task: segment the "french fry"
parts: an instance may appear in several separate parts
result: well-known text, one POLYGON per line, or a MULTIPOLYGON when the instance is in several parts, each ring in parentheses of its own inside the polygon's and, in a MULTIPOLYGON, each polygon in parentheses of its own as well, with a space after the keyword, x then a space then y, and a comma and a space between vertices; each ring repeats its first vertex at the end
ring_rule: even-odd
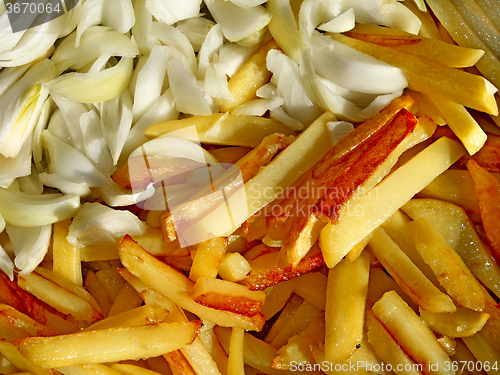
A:
POLYGON ((242 281, 250 271, 251 267, 247 260, 238 252, 231 253, 225 254, 223 259, 218 270, 219 276, 224 280, 235 282, 242 281))
POLYGON ((155 371, 161 374, 162 375, 173 375, 169 365, 165 358, 162 356, 157 356, 159 357, 155 357, 149 358, 145 360, 151 370, 155 371))
POLYGON ((120 255, 123 265, 133 274, 141 279, 142 281, 173 301, 181 307, 197 315, 201 318, 213 322, 222 326, 237 326, 243 328, 257 331, 261 329, 264 323, 262 315, 258 314, 253 317, 248 317, 238 314, 214 309, 200 305, 194 301, 192 294, 194 290, 192 281, 179 272, 173 269, 152 256, 139 246, 129 236, 125 236, 119 246, 120 255))
POLYGON ((99 306, 105 317, 107 317, 113 303, 110 296, 106 291, 93 270, 88 270, 85 276, 84 281, 84 285, 86 289, 92 296, 96 301, 99 306))
POLYGON ((445 363, 449 362, 449 358, 440 345, 434 335, 428 327, 422 323, 417 314, 407 306, 405 302, 395 292, 391 291, 384 294, 382 298, 374 304, 372 309, 376 319, 381 322, 390 334, 410 357, 418 364, 422 365, 422 374, 455 374, 452 369, 446 370, 445 363))
MULTIPOLYGON (((310 349, 311 344, 310 339, 302 335, 299 334, 292 337, 288 340, 287 344, 278 349, 277 356, 272 363, 273 368, 284 370, 290 370, 292 362, 311 365, 315 363, 315 359, 314 359, 310 349)), ((321 374, 320 372, 314 371, 308 371, 308 373, 321 374)))
POLYGON ((463 340, 467 347, 471 351, 478 361, 477 364, 489 375, 498 374, 500 361, 500 354, 491 347, 486 340, 482 337, 481 333, 476 333, 475 335, 468 337, 464 337, 463 340))
POLYGON ((492 252, 496 258, 496 259, 500 261, 500 231, 497 225, 500 218, 500 208, 499 204, 500 198, 500 182, 486 170, 478 165, 474 160, 469 160, 467 167, 471 174, 479 204, 482 222, 492 252))
POLYGON ((477 223, 481 221, 480 210, 478 201, 471 175, 467 170, 450 169, 445 171, 435 179, 421 191, 417 194, 417 198, 427 198, 446 201, 462 207, 473 222, 477 223))
POLYGON ((436 277, 429 266, 422 258, 416 248, 413 240, 408 232, 406 224, 412 220, 400 209, 393 214, 382 226, 385 231, 418 268, 439 290, 445 292, 445 290, 438 281, 436 277))
POLYGON ((214 308, 219 310, 230 311, 248 316, 253 316, 260 312, 266 297, 266 293, 262 291, 251 291, 245 286, 232 282, 209 277, 199 277, 194 286, 193 298, 196 302, 205 306, 214 308))
POLYGON ((450 313, 433 313, 420 309, 420 319, 435 332, 451 337, 466 337, 471 336, 482 329, 489 317, 489 314, 468 309, 459 306, 456 312, 450 313))
POLYGON ((263 306, 262 307, 261 312, 264 316, 266 320, 268 320, 282 310, 291 296, 294 291, 296 279, 297 278, 281 282, 264 290, 267 296, 263 306))
POLYGON ((102 285, 111 298, 112 301, 114 302, 116 298, 122 289, 125 284, 125 282, 116 271, 116 268, 112 267, 112 268, 103 269, 96 272, 96 275, 102 285))
POLYGON ((68 234, 68 229, 72 220, 68 219, 54 224, 53 235, 53 243, 52 247, 53 259, 53 270, 58 273, 67 278, 76 284, 82 286, 83 283, 80 256, 80 251, 73 245, 68 242, 66 238, 68 234))
POLYGON ((253 149, 249 147, 234 146, 236 147, 224 147, 212 150, 209 152, 221 163, 230 163, 234 164, 253 149))
POLYGON ((370 264, 370 254, 364 251, 359 258, 353 263, 346 261, 341 262, 334 268, 329 270, 326 298, 325 319, 326 323, 325 328, 326 333, 325 342, 325 358, 331 363, 339 363, 344 361, 356 351, 357 345, 361 343, 363 336, 364 319, 365 309, 368 287, 370 264))
POLYGON ((46 338, 38 337, 16 340, 15 344, 21 353, 36 364, 44 368, 59 367, 66 367, 81 364, 111 362, 129 359, 136 359, 152 357, 176 350, 191 343, 196 336, 201 324, 200 320, 187 323, 162 323, 144 326, 121 328, 111 328, 106 330, 82 332, 69 335, 57 336, 46 338))
POLYGON ((103 364, 94 363, 96 364, 75 365, 75 366, 60 368, 57 370, 64 375, 89 375, 93 374, 112 375, 119 375, 119 372, 103 364))
POLYGON ((486 375, 486 373, 481 367, 477 360, 462 340, 458 339, 456 341, 455 354, 450 358, 454 361, 456 361, 459 363, 468 364, 470 363, 469 367, 467 370, 468 373, 472 375, 486 375))
POLYGON ((129 364, 115 364, 111 366, 111 370, 112 369, 118 372, 123 375, 160 375, 159 373, 151 370, 142 368, 142 367, 129 364))
POLYGON ((113 316, 132 309, 137 307, 141 305, 143 301, 140 295, 136 291, 130 284, 125 284, 122 289, 117 296, 107 316, 113 316))
POLYGON ((103 244, 95 244, 87 245, 80 249, 80 260, 83 262, 102 261, 106 261, 115 259, 119 259, 118 253, 117 249, 116 244, 112 243, 109 244, 105 243, 103 244))
POLYGON ((296 295, 292 295, 287 301, 275 322, 273 323, 264 340, 266 343, 271 343, 282 330, 291 319, 296 312, 305 300, 296 295))
POLYGON ((346 216, 337 224, 327 224, 321 232, 319 241, 327 266, 333 267, 358 243, 391 216, 415 194, 462 156, 465 151, 461 145, 454 141, 441 138, 442 142, 437 141, 426 148, 404 165, 399 168, 377 186, 372 193, 359 201, 358 205, 363 209, 359 215, 346 216))
POLYGON ((250 274, 244 281, 245 285, 249 286, 250 290, 262 290, 278 283, 315 270, 324 265, 324 261, 322 253, 319 251, 319 247, 315 245, 307 256, 302 259, 297 266, 293 268, 291 267, 283 268, 276 265, 260 270, 256 269, 255 264, 260 259, 265 260, 261 263, 273 264, 277 264, 279 254, 277 252, 264 255, 251 262, 252 270, 250 274), (270 257, 274 261, 270 263, 267 263, 270 257))
POLYGON ((460 256, 471 271, 480 281, 496 295, 500 295, 500 270, 499 266, 491 254, 489 249, 485 246, 479 237, 473 225, 463 209, 450 203, 442 201, 429 199, 413 199, 407 203, 402 207, 403 211, 415 220, 420 218, 424 218, 430 221, 451 246, 460 256))
POLYGON ((372 311, 368 310, 366 319, 368 342, 371 344, 376 354, 386 363, 391 365, 393 369, 397 369, 399 364, 404 370, 395 372, 399 375, 401 374, 408 375, 417 375, 422 373, 420 370, 420 365, 416 364, 405 352, 398 343, 387 330, 375 317, 372 311))
MULTIPOLYGON (((342 147, 335 153, 336 147, 319 162, 298 187, 298 192, 305 188, 308 193, 305 198, 296 199, 296 205, 290 204, 290 199, 284 199, 279 206, 288 208, 280 210, 282 214, 280 220, 292 220, 291 228, 285 239, 285 245, 282 249, 281 264, 295 266, 315 242, 318 237, 320 231, 325 225, 319 218, 328 218, 329 222, 337 223, 343 215, 348 214, 348 207, 354 206, 359 199, 370 191, 392 168, 401 154, 410 147, 430 137, 435 128, 434 124, 417 125, 417 120, 413 115, 403 108, 384 126, 367 140, 351 151, 339 158, 339 154, 346 153, 342 147)), ((362 129, 381 126, 369 119, 365 124, 346 137, 356 138, 368 131, 362 129)), ((382 122, 386 119, 383 115, 379 114, 382 122)))
MULTIPOLYGON (((62 313, 71 315, 78 320, 84 320, 92 323, 102 318, 102 313, 99 307, 91 295, 87 291, 66 279, 57 281, 63 281, 58 283, 46 277, 50 272, 38 266, 37 270, 28 275, 18 276, 18 283, 20 287, 36 296, 38 298, 62 313)), ((52 279, 56 276, 64 277, 54 273, 52 279)))
POLYGON ((240 375, 245 375, 244 368, 243 354, 244 338, 244 330, 240 328, 233 328, 231 334, 229 346, 228 371, 229 374, 240 375))
POLYGON ((367 306, 371 306, 383 296, 387 292, 393 290, 416 312, 418 311, 418 307, 413 301, 401 288, 397 283, 380 268, 371 268, 370 273, 368 288, 367 302, 367 306))
MULTIPOLYGON (((316 319, 321 315, 322 311, 313 305, 308 302, 304 300, 301 304, 282 328, 276 335, 270 343, 274 347, 278 348, 286 344, 287 340, 291 337, 299 333, 303 330, 308 327, 309 324, 316 319)), ((266 343, 268 340, 269 336, 266 337, 266 343)))
POLYGON ((170 366, 174 375, 196 375, 194 370, 183 354, 180 350, 176 350, 169 353, 164 354, 164 358, 166 359, 170 366))
POLYGON ((183 138, 191 141, 212 144, 216 144, 232 146, 255 147, 267 136, 274 133, 278 133, 288 135, 295 135, 294 131, 284 124, 278 121, 261 117, 251 116, 236 115, 228 113, 223 114, 222 113, 209 116, 198 116, 187 119, 175 120, 153 125, 144 132, 146 137, 153 138, 196 125, 197 134, 199 138, 195 139, 189 139, 190 132, 182 133, 183 138))
POLYGON ((469 67, 475 65, 484 54, 484 50, 462 47, 439 40, 428 38, 423 38, 404 32, 399 35, 378 34, 381 28, 368 24, 369 25, 359 25, 353 30, 346 33, 347 36, 368 42, 388 47, 391 47, 406 53, 427 58, 450 67, 460 68, 469 67))
POLYGON ((494 115, 498 115, 498 108, 494 99, 492 86, 482 77, 444 66, 428 59, 410 55, 392 48, 381 46, 347 37, 340 34, 329 34, 333 39, 390 64, 401 69, 408 81, 408 88, 427 94, 437 93, 461 105, 494 115))
POLYGON ((201 277, 209 277, 214 278, 218 275, 218 270, 221 264, 227 248, 227 238, 221 237, 216 237, 198 245, 193 261, 189 276, 190 279, 195 282, 201 277))
POLYGON ((14 344, 6 342, 4 339, 0 339, 0 354, 4 356, 18 371, 25 371, 35 375, 52 375, 52 372, 41 367, 31 361, 21 354, 18 350, 14 344))
POLYGON ((431 268, 441 284, 456 303, 467 308, 478 311, 482 311, 485 305, 485 301, 490 298, 488 294, 467 267, 464 262, 456 252, 427 220, 422 218, 407 224, 410 233, 420 254, 424 260, 431 268))
POLYGON ((0 337, 10 341, 21 338, 32 336, 51 336, 59 334, 56 331, 46 326, 41 324, 33 319, 10 306, 5 304, 0 304, 0 337))
POLYGON ((328 278, 321 273, 317 272, 311 272, 298 277, 295 280, 294 293, 306 300, 318 308, 324 311, 325 309, 327 290, 327 286, 328 278))
MULTIPOLYGON (((277 370, 271 367, 272 360, 277 356, 277 349, 271 345, 245 332, 244 334, 243 353, 243 359, 245 364, 250 366, 263 373, 271 375, 293 375, 295 372, 288 370, 277 370)), ((217 326, 215 328, 216 334, 227 353, 229 348, 231 333, 231 329, 217 326)))
POLYGON ((392 277, 409 297, 418 305, 425 310, 436 313, 441 312, 452 312, 456 311, 456 307, 450 297, 433 285, 393 240, 389 236, 382 228, 378 228, 373 232, 373 236, 369 246, 373 253, 392 277))
POLYGON ((167 310, 156 306, 148 305, 143 305, 116 315, 108 317, 85 328, 83 331, 92 331, 103 330, 113 328, 121 328, 137 326, 144 326, 150 324, 156 324, 165 322, 168 312, 167 310))
POLYGON ((2 271, 0 271, 0 300, 4 303, 13 307, 20 312, 26 314, 36 321, 42 324, 46 324, 46 317, 44 313, 44 306, 42 302, 31 294, 19 287, 15 281, 11 281, 7 275, 2 271))
POLYGON ((226 353, 220 343, 215 333, 214 329, 215 325, 212 323, 204 322, 200 330, 198 337, 215 362, 222 375, 228 375, 227 365, 228 367, 228 357, 226 353))
MULTIPOLYGON (((296 140, 265 167, 253 178, 245 184, 246 195, 248 212, 246 216, 234 222, 235 227, 238 227, 251 216, 278 197, 282 191, 291 185, 298 179, 329 151, 336 140, 331 139, 327 124, 332 121, 336 121, 336 117, 330 112, 326 112, 312 123, 296 140)), ((220 206, 200 221, 199 225, 205 232, 220 236, 227 235, 227 229, 221 227, 221 217, 227 216, 227 208, 220 206)))

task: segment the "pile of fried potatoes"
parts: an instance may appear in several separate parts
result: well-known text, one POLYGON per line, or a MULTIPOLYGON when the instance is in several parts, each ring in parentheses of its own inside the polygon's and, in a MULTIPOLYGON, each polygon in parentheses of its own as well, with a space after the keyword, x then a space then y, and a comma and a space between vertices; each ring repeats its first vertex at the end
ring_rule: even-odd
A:
MULTIPOLYGON (((149 226, 144 235, 123 237, 120 242, 77 248, 66 240, 71 219, 55 223, 50 251, 40 266, 28 275, 18 275, 13 281, 0 272, 0 374, 129 375, 181 374, 212 375, 271 374, 500 374, 500 136, 497 100, 472 67, 482 55, 479 50, 454 45, 441 23, 420 11, 427 37, 411 35, 394 29, 360 24, 347 33, 330 37, 400 68, 408 81, 408 89, 385 108, 338 139, 332 136, 330 124, 338 119, 326 111, 298 135, 279 122, 265 118, 248 123, 230 111, 255 98, 256 91, 271 78, 266 66, 267 51, 280 46, 279 40, 265 43, 228 82, 237 105, 219 103, 224 113, 177 120, 153 125, 145 132, 149 139, 196 124, 202 144, 222 163, 235 164, 241 172, 248 206, 244 217, 234 217, 235 231, 183 248, 175 228, 191 219, 207 231, 218 234, 226 213, 219 191, 207 194, 175 211, 146 209, 132 211, 149 226), (218 126, 216 143, 208 130, 218 126)), ((112 179, 127 190, 145 176, 132 174, 127 161, 113 174, 112 179)), ((165 199, 160 189, 155 199, 165 199)))

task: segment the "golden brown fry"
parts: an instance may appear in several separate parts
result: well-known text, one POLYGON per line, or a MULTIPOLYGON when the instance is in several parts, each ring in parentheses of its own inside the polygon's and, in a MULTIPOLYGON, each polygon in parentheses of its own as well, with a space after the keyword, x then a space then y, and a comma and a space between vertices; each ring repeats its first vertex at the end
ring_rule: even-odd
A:
POLYGON ((200 320, 187 323, 162 323, 138 327, 112 328, 106 330, 82 332, 69 335, 46 337, 37 337, 18 340, 14 342, 21 353, 36 364, 44 368, 73 366, 78 364, 112 362, 123 360, 146 358, 160 355, 180 348, 191 343, 195 338, 201 324, 200 320))
POLYGON ((420 375, 421 373, 420 369, 421 367, 411 360, 398 343, 381 323, 374 316, 373 311, 369 310, 367 314, 367 330, 368 340, 374 349, 375 353, 385 362, 391 365, 395 370, 399 364, 403 366, 403 371, 398 372, 398 374, 407 375, 420 375))
POLYGON ((195 282, 201 277, 207 277, 216 278, 217 276, 218 270, 221 264, 226 251, 228 242, 227 238, 221 237, 216 237, 199 244, 195 253, 189 276, 190 279, 195 282))
POLYGON ((370 259, 371 255, 367 252, 363 252, 353 264, 345 260, 329 270, 326 299, 325 318, 325 359, 332 363, 339 363, 345 360, 355 352, 362 340, 363 336, 364 318, 370 268, 370 259))
POLYGON ((178 131, 192 126, 196 126, 198 139, 189 139, 190 132, 181 133, 183 138, 190 141, 231 146, 255 147, 268 135, 275 133, 290 135, 295 135, 294 131, 284 124, 276 120, 261 117, 238 115, 227 113, 220 113, 209 116, 197 116, 185 119, 175 120, 153 125, 145 131, 147 137, 154 138, 174 131, 178 131))
POLYGON ((191 280, 161 261, 149 254, 132 240, 130 236, 125 236, 119 245, 120 256, 123 264, 131 273, 138 277, 147 285, 153 288, 163 295, 175 302, 178 306, 199 316, 199 317, 223 326, 235 326, 244 328, 250 330, 261 330, 264 323, 262 315, 258 314, 252 317, 214 309, 201 305, 195 302, 192 296, 194 289, 194 284, 191 280))
POLYGON ((193 297, 196 302, 205 306, 220 310, 229 311, 248 316, 253 316, 260 312, 266 298, 266 294, 261 291, 251 291, 245 286, 232 282, 209 277, 199 277, 195 283, 193 297))
POLYGON ((479 204, 483 226, 489 243, 491 247, 491 251, 498 261, 500 261, 500 229, 498 225, 500 218, 500 182, 490 173, 479 165, 473 160, 469 160, 467 167, 471 174, 479 204))
POLYGON ((462 208, 447 202, 430 199, 414 199, 402 206, 402 210, 414 219, 424 218, 428 220, 437 228, 440 233, 460 256, 471 271, 478 279, 496 295, 500 295, 500 268, 490 251, 484 244, 478 235, 472 223, 462 208))
POLYGON ((445 363, 449 362, 449 358, 440 345, 431 330, 423 323, 415 312, 410 308, 406 304, 393 290, 386 293, 373 307, 373 312, 377 320, 381 322, 385 328, 406 353, 418 364, 423 366, 422 374, 442 374, 451 375, 455 372, 451 369, 446 370, 445 363))
POLYGON ((480 311, 484 310, 485 302, 489 296, 486 291, 467 267, 464 262, 453 248, 449 246, 445 239, 440 235, 430 222, 422 218, 407 224, 410 233, 420 254, 424 260, 431 268, 441 284, 456 303, 462 306, 473 310, 480 311))
POLYGON ((396 170, 378 185, 374 193, 366 196, 359 202, 360 212, 356 215, 345 216, 338 224, 327 224, 323 229, 320 235, 320 244, 327 266, 332 267, 336 264, 358 243, 384 222, 419 191, 445 170, 467 151, 460 144, 452 140, 442 138, 426 148, 401 167, 396 170))
POLYGON ((471 336, 482 329, 489 317, 489 314, 472 310, 459 306, 456 312, 450 313, 433 313, 420 309, 420 317, 424 323, 430 327, 434 331, 443 335, 454 337, 464 337, 471 336))
POLYGON ((0 339, 0 354, 10 362, 17 370, 21 371, 25 371, 32 374, 37 375, 53 375, 52 371, 44 369, 31 361, 21 354, 18 350, 14 344, 6 342, 4 339, 0 339))
POLYGON ((83 281, 82 278, 81 262, 80 257, 80 250, 68 242, 66 238, 68 235, 68 229, 72 220, 68 219, 54 224, 53 235, 53 243, 52 247, 53 259, 53 270, 72 281, 77 285, 82 286, 83 281))
POLYGON ((450 297, 433 285, 410 259, 382 228, 378 228, 373 232, 373 236, 369 246, 373 253, 392 277, 409 297, 418 305, 425 310, 432 312, 452 312, 456 311, 456 307, 450 297))
POLYGON ((0 269, 0 300, 4 303, 13 307, 20 312, 27 315, 36 321, 42 324, 46 324, 46 318, 44 312, 44 303, 31 294, 19 287, 15 281, 11 281, 7 275, 2 271, 0 269))
POLYGON ((0 337, 12 341, 16 339, 32 336, 50 336, 57 335, 58 332, 46 326, 41 324, 33 319, 10 306, 5 304, 0 304, 0 337))
POLYGON ((176 350, 169 353, 164 354, 164 358, 166 359, 169 364, 173 374, 176 375, 196 375, 196 373, 183 354, 180 350, 176 350))

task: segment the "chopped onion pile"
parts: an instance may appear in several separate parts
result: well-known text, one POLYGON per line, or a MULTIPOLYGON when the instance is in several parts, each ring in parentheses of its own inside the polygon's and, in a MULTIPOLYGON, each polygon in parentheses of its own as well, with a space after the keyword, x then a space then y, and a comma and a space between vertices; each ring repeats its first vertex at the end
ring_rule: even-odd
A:
MULTIPOLYGON (((187 0, 80 0, 73 9, 58 18, 16 34, 11 31, 5 7, 0 11, 0 145, 0 231, 6 230, 14 250, 8 253, 0 246, 0 268, 13 278, 13 271, 27 273, 34 269, 46 254, 52 223, 74 216, 68 239, 76 246, 116 239, 126 233, 143 233, 146 227, 134 215, 107 207, 130 206, 151 198, 156 190, 151 184, 138 191, 125 190, 109 177, 131 156, 147 152, 149 157, 178 158, 215 165, 218 161, 200 146, 183 139, 181 134, 148 142, 143 132, 153 124, 192 115, 210 115, 218 112, 220 102, 234 99, 228 87, 228 80, 271 34, 284 51, 272 50, 267 54, 267 67, 273 74, 271 82, 257 90, 257 98, 235 109, 234 114, 262 116, 266 113, 295 130, 305 129, 323 111, 330 110, 341 120, 358 121, 368 118, 401 93, 408 83, 400 70, 334 41, 316 30, 338 33, 350 30, 356 21, 390 26, 412 33, 418 33, 421 21, 403 5, 394 0, 379 0, 369 3, 359 0, 304 0, 296 21, 288 1, 277 0, 187 0)), ((186 190, 179 184, 179 192, 186 190)))

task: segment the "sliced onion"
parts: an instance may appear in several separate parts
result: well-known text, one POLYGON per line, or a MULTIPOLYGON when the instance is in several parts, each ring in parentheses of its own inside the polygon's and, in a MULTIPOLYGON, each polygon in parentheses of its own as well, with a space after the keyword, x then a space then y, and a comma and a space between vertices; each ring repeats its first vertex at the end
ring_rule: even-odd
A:
POLYGON ((318 105, 324 110, 329 110, 341 119, 346 119, 352 121, 361 121, 361 118, 357 114, 363 109, 341 96, 342 89, 335 85, 333 85, 334 90, 333 90, 319 78, 315 72, 311 55, 308 49, 304 49, 299 51, 300 73, 306 89, 309 94, 318 105))
POLYGON ((74 217, 72 223, 69 228, 69 232, 67 239, 70 243, 77 247, 84 247, 85 245, 101 243, 116 243, 126 234, 133 236, 144 234, 147 228, 145 224, 141 221, 133 213, 126 211, 116 210, 98 203, 84 203, 74 217))
POLYGON ((7 90, 5 94, 0 97, 0 108, 2 108, 2 112, 0 112, 0 154, 6 157, 16 157, 25 141, 30 137, 39 115, 44 102, 48 95, 48 91, 41 85, 55 76, 55 69, 53 64, 48 60, 44 59, 36 64, 18 81, 7 90))
POLYGON ((394 99, 402 95, 402 90, 391 94, 380 95, 361 111, 358 114, 358 116, 364 119, 368 119, 374 116, 378 112, 385 107, 394 99))
POLYGON ((58 174, 65 179, 77 183, 84 182, 90 187, 97 187, 106 186, 109 182, 109 178, 103 175, 84 154, 63 142, 53 135, 46 129, 42 134, 43 141, 49 157, 49 172, 58 174))
POLYGON ((148 127, 157 123, 178 119, 179 115, 179 112, 176 108, 175 102, 172 93, 170 89, 167 89, 132 128, 128 135, 118 164, 123 163, 130 153, 141 145, 150 139, 144 136, 145 131, 148 127))
POLYGON ((148 55, 154 45, 159 45, 160 41, 152 35, 153 16, 146 7, 146 0, 136 0, 134 3, 134 8, 136 20, 135 24, 132 28, 132 34, 136 42, 140 52, 144 55, 148 55))
POLYGON ((245 8, 249 8, 263 4, 267 2, 267 0, 230 0, 231 2, 240 7, 245 8))
POLYGON ((106 102, 101 103, 100 110, 100 119, 102 132, 112 156, 113 164, 117 165, 120 156, 128 136, 133 122, 132 99, 128 90, 124 90, 120 97, 114 99, 106 102))
POLYGON ((215 64, 210 64, 207 70, 205 75, 204 88, 206 93, 212 97, 226 99, 224 100, 234 101, 234 98, 229 90, 228 85, 227 77, 224 71, 224 67, 217 63, 215 64))
POLYGON ((0 70, 0 97, 14 84, 22 77, 31 66, 31 64, 27 64, 15 67, 10 67, 4 68, 0 70))
POLYGON ((133 69, 133 58, 123 57, 117 65, 113 67, 100 72, 90 73, 71 73, 65 74, 47 83, 46 86, 52 91, 64 97, 76 102, 87 103, 98 103, 113 99, 119 96, 127 86, 130 80, 133 69))
POLYGON ((33 160, 39 173, 44 170, 44 166, 42 165, 43 151, 41 136, 43 130, 47 128, 51 115, 54 110, 55 105, 50 95, 43 105, 39 116, 33 132, 32 142, 31 149, 32 147, 33 160))
POLYGON ((153 184, 148 185, 145 190, 137 192, 131 193, 115 183, 113 183, 105 187, 97 189, 97 194, 99 194, 102 198, 106 204, 112 207, 123 207, 138 204, 146 200, 154 195, 155 189, 153 184))
POLYGON ((6 231, 12 244, 15 257, 14 264, 20 271, 19 273, 22 275, 31 273, 42 261, 48 251, 52 232, 51 225, 46 225, 34 227, 24 227, 7 224, 6 231))
POLYGON ((242 46, 236 43, 224 43, 219 50, 219 64, 225 66, 225 74, 232 78, 233 75, 248 58, 256 51, 258 47, 257 45, 250 47, 242 46))
POLYGON ((21 177, 16 180, 19 183, 20 191, 33 195, 38 195, 43 193, 44 187, 39 177, 39 173, 34 165, 31 166, 31 175, 21 177))
POLYGON ((169 55, 169 50, 167 47, 155 46, 152 50, 146 63, 142 68, 138 75, 135 90, 133 108, 133 123, 137 122, 144 114, 147 110, 161 95, 164 81, 167 71, 167 67, 169 55))
MULTIPOLYGON (((12 282, 14 279, 14 265, 8 254, 2 246, 0 244, 0 270, 4 272, 9 278, 12 282)), ((2 226, 5 227, 5 221, 2 226)))
POLYGON ((128 0, 88 0, 83 3, 79 24, 78 22, 75 44, 76 48, 79 46, 81 35, 90 27, 99 24, 112 27, 113 29, 122 34, 126 33, 131 29, 135 22, 135 17, 132 2, 128 0))
POLYGON ((46 186, 55 188, 68 195, 74 195, 82 197, 88 196, 91 192, 87 184, 84 182, 77 183, 69 181, 65 179, 58 174, 50 173, 41 173, 39 176, 41 182, 46 186))
POLYGON ((177 111, 195 115, 210 115, 212 112, 211 106, 205 93, 203 90, 201 90, 196 78, 189 67, 186 59, 182 56, 169 60, 167 69, 170 86, 176 105, 177 111))
POLYGON ((12 190, 0 189, 0 213, 8 224, 20 226, 33 227, 47 225, 72 217, 80 206, 80 197, 73 195, 51 194, 31 195, 21 192, 17 192, 12 190))
POLYGON ((0 154, 0 180, 7 180, 24 176, 28 176, 31 172, 31 140, 27 138, 22 146, 20 151, 16 157, 12 158, 7 158, 0 154))
POLYGON ((214 54, 216 54, 222 46, 224 39, 221 28, 219 24, 217 24, 210 30, 205 39, 201 47, 198 55, 199 65, 199 78, 203 80, 205 76, 207 70, 210 64, 213 60, 214 54))
POLYGON ((80 126, 80 119, 82 115, 88 112, 89 108, 84 104, 75 102, 55 93, 51 93, 51 97, 59 109, 59 111, 55 111, 51 119, 50 118, 49 128, 52 134, 56 136, 61 140, 69 145, 71 145, 81 152, 84 152, 84 144, 83 137, 80 126))
POLYGON ((339 33, 347 32, 355 27, 355 17, 354 10, 351 8, 329 21, 318 26, 319 30, 330 32, 339 33))
POLYGON ((320 115, 321 109, 311 99, 306 91, 301 79, 298 65, 291 59, 281 52, 276 50, 271 50, 268 55, 267 60, 267 67, 273 74, 273 79, 276 84, 278 90, 279 96, 283 98, 285 102, 283 108, 289 115, 300 122, 304 125, 308 125, 320 115))
POLYGON ((101 26, 91 26, 82 37, 80 41, 79 46, 75 48, 77 34, 74 32, 64 39, 55 51, 51 60, 57 67, 59 74, 70 68, 77 70, 82 68, 104 54, 111 56, 116 56, 135 57, 139 52, 136 44, 128 37, 107 27, 101 26))
POLYGON ((196 17, 183 20, 178 22, 176 28, 184 34, 190 42, 195 52, 199 52, 202 44, 205 39, 207 34, 214 25, 213 21, 207 19, 202 17, 196 17))
POLYGON ((95 111, 90 111, 81 116, 80 121, 80 125, 82 132, 84 143, 85 154, 87 157, 100 172, 105 176, 111 175, 115 169, 109 149, 102 133, 100 118, 95 111))
POLYGON ((264 7, 260 5, 248 8, 244 8, 225 0, 206 0, 205 3, 217 23, 221 25, 222 31, 225 37, 232 42, 239 42, 247 38, 264 29, 270 23, 271 16, 264 7))
POLYGON ((161 0, 163 1, 146 0, 146 6, 147 8, 155 18, 169 25, 176 23, 178 21, 193 17, 197 17, 200 11, 201 0, 185 0, 181 1, 175 0, 161 0))
POLYGON ((194 50, 191 44, 185 35, 175 28, 169 25, 157 22, 153 22, 152 31, 153 35, 165 45, 168 46, 173 47, 177 50, 182 53, 189 63, 194 74, 197 75, 198 67, 194 50))
POLYGON ((341 43, 334 41, 330 38, 316 33, 312 38, 312 54, 315 71, 326 78, 343 87, 352 90, 366 93, 381 94, 386 94, 401 90, 407 86, 407 82, 401 70, 397 68, 358 51, 341 43))

